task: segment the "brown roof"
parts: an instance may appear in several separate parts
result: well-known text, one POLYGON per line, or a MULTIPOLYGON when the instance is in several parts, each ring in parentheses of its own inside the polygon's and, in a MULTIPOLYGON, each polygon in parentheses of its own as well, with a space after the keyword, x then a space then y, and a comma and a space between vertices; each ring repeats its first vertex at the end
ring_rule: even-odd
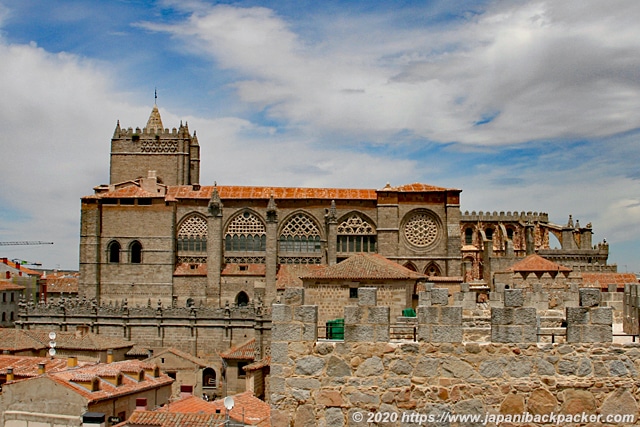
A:
POLYGON ((510 271, 519 272, 571 272, 572 269, 548 260, 536 254, 532 254, 527 256, 522 260, 512 265, 509 269, 510 271))
POLYGON ((325 265, 311 264, 281 264, 278 269, 276 280, 276 285, 277 289, 283 289, 293 287, 302 287, 303 283, 300 277, 311 275, 320 270, 324 269, 325 265))
POLYGON ((163 194, 156 194, 143 190, 138 182, 131 181, 130 185, 125 186, 109 191, 100 194, 100 197, 105 198, 144 198, 163 197, 163 194))
POLYGON ((10 281, 6 280, 0 280, 0 291, 17 291, 26 289, 24 286, 18 285, 10 281))
MULTIPOLYGON (((241 422, 243 419, 246 424, 264 427, 270 426, 270 405, 254 396, 250 391, 231 396, 234 400, 234 406, 229 412, 230 417, 241 422)), ((219 410, 223 413, 225 412, 224 399, 218 399, 211 403, 214 408, 219 410)))
POLYGON ((40 277, 42 273, 25 267, 24 266, 11 261, 5 258, 0 258, 1 262, 14 269, 19 270, 26 274, 27 275, 40 277))
POLYGON ((46 345, 40 340, 32 336, 25 330, 10 328, 0 328, 0 350, 12 352, 30 350, 41 350, 49 347, 48 344, 48 340, 46 345))
MULTIPOLYGON (((67 359, 58 357, 54 358, 44 357, 22 356, 6 355, 0 355, 0 374, 7 375, 7 368, 13 368, 13 372, 16 380, 38 376, 38 364, 45 363, 45 372, 55 372, 67 369, 67 359)), ((77 362, 81 365, 87 363, 77 362)))
POLYGON ((177 265, 175 270, 173 274, 176 276, 207 276, 207 264, 199 264, 181 263, 177 265), (196 266, 193 269, 192 266, 196 266))
POLYGON ((47 293, 78 293, 78 289, 79 277, 51 277, 47 276, 45 279, 47 293))
MULTIPOLYGON (((222 200, 229 199, 263 199, 267 200, 272 196, 276 199, 317 199, 340 200, 358 199, 363 200, 376 200, 377 196, 375 190, 367 189, 312 188, 280 187, 240 186, 216 186, 219 195, 222 200)), ((167 199, 210 199, 213 192, 214 186, 203 186, 194 191, 193 186, 169 186, 167 193, 167 199)))
POLYGON ((335 265, 329 266, 300 278, 304 279, 332 279, 343 280, 366 279, 393 280, 413 280, 426 279, 427 276, 413 271, 402 266, 378 254, 366 253, 359 253, 335 265))
POLYGON ((136 379, 135 374, 141 371, 153 371, 157 366, 136 360, 130 360, 104 364, 89 365, 67 370, 45 374, 52 380, 67 387, 91 402, 114 398, 170 385, 173 381, 168 375, 161 373, 156 377, 146 372, 142 380, 136 379), (98 377, 99 383, 99 390, 91 391, 81 382, 98 377), (116 386, 103 378, 122 374, 122 383, 116 386))
POLYGON ((460 191, 460 190, 449 188, 439 187, 426 184, 418 183, 409 184, 398 186, 393 187, 388 184, 383 188, 379 191, 407 192, 428 192, 435 191, 439 192, 444 191, 460 191))
POLYGON ((261 369, 265 367, 270 366, 271 360, 271 356, 267 356, 260 360, 247 365, 243 368, 245 372, 247 372, 261 369))
POLYGON ((202 413, 179 413, 169 412, 147 411, 139 411, 135 410, 128 420, 116 426, 133 426, 137 427, 142 426, 173 427, 182 427, 186 426, 193 427, 209 427, 220 424, 214 421, 224 422, 225 418, 225 413, 216 414, 212 413, 200 414, 202 413))
POLYGON ((222 270, 221 275, 225 276, 264 276, 266 273, 266 264, 230 264, 225 265, 224 269, 222 270))
POLYGON ((599 287, 606 290, 609 284, 615 284, 618 289, 623 288, 626 283, 638 283, 638 279, 634 273, 616 273, 594 272, 583 272, 581 274, 583 281, 583 285, 590 286, 599 287))
POLYGON ((255 360, 256 350, 256 339, 251 339, 245 343, 238 346, 233 347, 228 350, 224 352, 220 353, 220 357, 226 359, 255 360))

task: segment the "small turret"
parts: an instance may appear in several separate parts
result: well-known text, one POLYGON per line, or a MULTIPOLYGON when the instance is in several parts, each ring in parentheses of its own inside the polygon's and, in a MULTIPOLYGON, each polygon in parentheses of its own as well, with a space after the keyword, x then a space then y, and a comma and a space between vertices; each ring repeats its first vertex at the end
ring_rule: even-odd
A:
POLYGON ((163 126, 160 114, 157 105, 154 105, 146 126, 148 133, 152 130, 157 133, 163 131, 163 126))

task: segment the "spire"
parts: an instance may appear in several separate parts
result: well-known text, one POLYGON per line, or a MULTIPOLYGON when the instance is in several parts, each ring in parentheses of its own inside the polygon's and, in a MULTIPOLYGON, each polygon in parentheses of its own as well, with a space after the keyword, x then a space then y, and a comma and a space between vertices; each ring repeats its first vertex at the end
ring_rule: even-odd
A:
POLYGON ((160 115, 157 105, 154 105, 146 126, 147 130, 154 129, 156 133, 159 129, 161 131, 164 129, 160 115))

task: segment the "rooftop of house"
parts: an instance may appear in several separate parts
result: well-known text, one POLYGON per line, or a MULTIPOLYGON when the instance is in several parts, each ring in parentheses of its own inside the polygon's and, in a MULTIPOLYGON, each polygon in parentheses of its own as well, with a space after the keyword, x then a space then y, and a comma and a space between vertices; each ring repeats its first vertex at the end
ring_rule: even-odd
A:
POLYGON ((162 373, 156 365, 136 360, 129 360, 104 364, 104 363, 82 366, 57 372, 51 372, 44 374, 50 379, 72 390, 87 399, 89 403, 128 395, 165 386, 170 386, 174 380, 166 374, 162 373))
POLYGON ((0 279, 0 292, 7 291, 18 291, 27 289, 24 286, 18 285, 8 280, 4 280, 0 279))
POLYGON ((623 289, 625 284, 630 283, 638 283, 638 279, 634 273, 620 273, 598 272, 582 272, 583 286, 588 287, 599 287, 604 290, 606 290, 610 284, 615 284, 617 289, 623 289))
POLYGON ((419 280, 428 278, 425 275, 418 273, 400 265, 378 254, 370 253, 358 253, 341 262, 334 265, 328 266, 308 274, 300 277, 303 280, 309 279, 322 280, 360 280, 364 279, 379 280, 419 280))
POLYGON ((142 426, 165 427, 182 427, 186 426, 193 427, 209 427, 217 425, 222 425, 225 419, 225 414, 205 413, 189 413, 169 412, 147 411, 135 410, 128 420, 113 427, 122 427, 133 426, 138 427, 142 426))
POLYGON ((203 359, 200 358, 178 349, 172 347, 164 349, 159 352, 154 354, 146 360, 152 361, 165 356, 171 354, 188 361, 203 368, 209 366, 209 363, 203 359))
POLYGON ((221 353, 220 352, 220 357, 224 359, 247 360, 254 360, 257 352, 256 343, 256 339, 252 339, 242 344, 234 347, 221 353))
POLYGON ((524 259, 513 264, 508 270, 515 272, 571 272, 572 269, 561 265, 546 259, 536 254, 527 255, 524 259))
POLYGON ((13 270, 21 272, 25 275, 37 277, 41 277, 41 272, 36 271, 28 268, 24 266, 12 261, 7 258, 0 258, 0 262, 8 267, 13 270))
MULTIPOLYGON (((44 364, 44 368, 45 372, 55 372, 68 369, 68 359, 64 358, 58 358, 25 356, 5 355, 0 355, 0 375, 7 375, 9 367, 13 369, 13 373, 16 380, 35 377, 40 375, 39 369, 39 365, 44 364)), ((86 362, 78 362, 78 365, 86 365, 86 362)))
MULTIPOLYGON (((77 350, 106 351, 106 350, 132 347, 133 343, 125 340, 87 332, 56 332, 56 345, 58 349, 77 350)), ((31 330, 8 328, 0 328, 0 351, 38 350, 48 348, 50 340, 49 335, 50 332, 45 330, 31 330)))

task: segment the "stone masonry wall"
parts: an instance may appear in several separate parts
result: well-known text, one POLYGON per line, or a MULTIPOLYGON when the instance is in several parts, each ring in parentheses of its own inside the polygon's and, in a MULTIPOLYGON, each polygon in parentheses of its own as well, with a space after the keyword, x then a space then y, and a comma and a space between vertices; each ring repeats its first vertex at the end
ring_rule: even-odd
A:
POLYGON ((554 415, 587 417, 588 422, 610 415, 630 415, 634 419, 616 423, 627 426, 637 419, 640 381, 636 379, 640 365, 640 344, 611 344, 611 307, 599 307, 600 295, 598 290, 580 290, 580 307, 567 308, 567 334, 572 344, 535 343, 535 308, 524 311, 522 291, 514 290, 505 294, 505 308, 493 309, 492 327, 494 342, 461 343, 460 307, 447 307, 444 292, 434 287, 421 294, 418 310, 418 342, 401 341, 391 342, 382 329, 389 325, 386 307, 376 307, 375 289, 360 288, 358 306, 345 307, 345 341, 319 341, 314 333, 317 320, 317 307, 304 304, 304 290, 295 290, 284 302, 273 306, 273 321, 270 401, 272 405, 272 422, 274 426, 408 426, 427 425, 416 417, 434 417, 429 425, 481 425, 485 417, 489 417, 487 425, 497 425, 498 416, 538 416, 541 422, 528 422, 531 426, 549 424, 541 417, 554 415), (456 423, 449 416, 466 414, 481 416, 477 422, 456 423), (439 331, 437 325, 444 325, 450 332, 439 331))

